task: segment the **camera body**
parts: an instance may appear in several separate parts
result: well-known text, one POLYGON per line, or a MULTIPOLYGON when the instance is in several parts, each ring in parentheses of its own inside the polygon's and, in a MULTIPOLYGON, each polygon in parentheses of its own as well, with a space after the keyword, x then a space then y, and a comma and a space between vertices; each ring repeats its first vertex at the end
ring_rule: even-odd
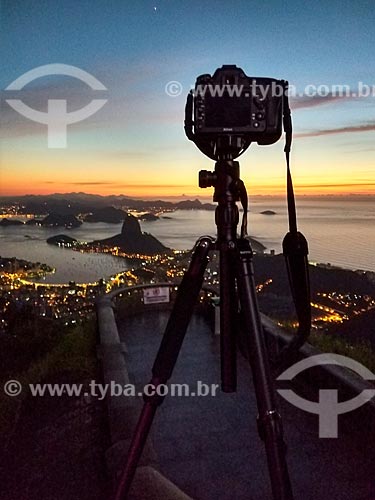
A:
POLYGON ((248 77, 241 68, 234 65, 225 65, 215 71, 214 75, 204 74, 197 78, 193 95, 193 132, 196 142, 211 142, 215 138, 229 136, 238 140, 242 138, 247 143, 256 142, 261 145, 273 144, 278 141, 282 133, 283 115, 283 97, 287 88, 287 81, 268 78, 248 77))

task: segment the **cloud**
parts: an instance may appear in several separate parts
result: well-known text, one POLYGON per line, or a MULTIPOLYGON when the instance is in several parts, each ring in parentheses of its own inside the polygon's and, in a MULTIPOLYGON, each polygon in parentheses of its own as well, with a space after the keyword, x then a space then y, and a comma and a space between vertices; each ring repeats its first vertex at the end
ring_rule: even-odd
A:
POLYGON ((345 96, 347 95, 340 96, 330 93, 329 95, 323 96, 316 95, 311 97, 306 95, 300 96, 290 97, 290 105, 292 110, 300 109, 305 108, 315 107, 345 100, 346 101, 355 98, 351 96, 345 96))
POLYGON ((90 182, 85 181, 82 181, 78 182, 71 182, 67 184, 72 185, 81 186, 98 185, 116 185, 112 182, 102 181, 88 181, 90 182))
POLYGON ((116 183, 105 181, 88 181, 66 182, 66 183, 62 181, 44 181, 43 184, 48 184, 50 185, 55 184, 59 185, 64 184, 80 186, 84 186, 99 185, 97 186, 106 185, 112 185, 110 186, 117 185, 116 183))
POLYGON ((137 188, 153 189, 156 188, 182 188, 191 187, 190 185, 180 184, 168 184, 164 183, 156 184, 146 184, 142 183, 136 184, 120 184, 114 183, 113 185, 120 188, 130 188, 128 189, 137 188))
POLYGON ((331 129, 322 129, 314 131, 299 133, 295 134, 295 137, 301 138, 308 137, 315 137, 327 135, 340 134, 347 133, 364 132, 375 131, 375 122, 373 123, 368 123, 355 126, 349 126, 331 129))
POLYGON ((75 186, 110 186, 118 188, 127 188, 131 189, 140 187, 148 189, 159 188, 181 188, 190 187, 189 185, 179 184, 169 184, 165 183, 155 184, 140 183, 136 184, 120 184, 116 182, 110 181, 76 181, 72 182, 54 181, 44 181, 44 184, 61 184, 75 186))
POLYGON ((347 154, 351 154, 366 153, 372 152, 373 154, 375 151, 375 147, 371 147, 367 148, 358 148, 353 150, 349 150, 345 153, 347 154))
POLYGON ((364 187, 362 186, 370 187, 375 186, 375 182, 372 180, 368 182, 361 182, 341 183, 337 183, 315 184, 298 184, 298 188, 335 188, 356 187, 364 187))

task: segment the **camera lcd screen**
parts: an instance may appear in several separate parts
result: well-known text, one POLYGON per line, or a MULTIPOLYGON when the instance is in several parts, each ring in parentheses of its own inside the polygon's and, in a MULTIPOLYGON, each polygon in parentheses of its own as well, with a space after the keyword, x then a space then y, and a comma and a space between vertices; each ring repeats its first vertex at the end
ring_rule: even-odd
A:
POLYGON ((229 128, 250 126, 251 120, 251 99, 249 98, 238 96, 230 96, 228 94, 221 96, 205 96, 205 126, 214 128, 221 127, 229 128))

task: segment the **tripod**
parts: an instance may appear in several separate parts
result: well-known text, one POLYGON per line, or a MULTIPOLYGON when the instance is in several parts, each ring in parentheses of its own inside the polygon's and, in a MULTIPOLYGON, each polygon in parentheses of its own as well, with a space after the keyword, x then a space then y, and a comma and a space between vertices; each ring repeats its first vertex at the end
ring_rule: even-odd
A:
POLYGON ((214 172, 200 171, 200 187, 214 186, 214 199, 218 204, 215 213, 215 220, 217 227, 217 238, 215 242, 211 237, 201 237, 196 244, 189 267, 182 280, 152 371, 151 384, 156 388, 153 396, 144 396, 144 405, 134 433, 124 470, 120 480, 115 498, 118 500, 126 498, 155 415, 158 406, 162 403, 164 398, 158 394, 157 387, 170 379, 180 351, 192 313, 202 285, 210 250, 218 250, 220 258, 220 319, 221 385, 224 392, 236 392, 236 371, 237 337, 235 319, 240 313, 246 335, 246 349, 252 371, 258 411, 258 432, 265 446, 272 490, 273 500, 292 500, 293 496, 286 461, 281 418, 277 410, 269 360, 258 307, 252 260, 253 254, 248 240, 244 238, 245 234, 247 203, 247 195, 244 185, 239 176, 239 163, 230 159, 221 159, 216 162, 214 172), (239 212, 236 202, 246 200, 241 234, 241 238, 237 238, 237 227, 239 220, 239 212))

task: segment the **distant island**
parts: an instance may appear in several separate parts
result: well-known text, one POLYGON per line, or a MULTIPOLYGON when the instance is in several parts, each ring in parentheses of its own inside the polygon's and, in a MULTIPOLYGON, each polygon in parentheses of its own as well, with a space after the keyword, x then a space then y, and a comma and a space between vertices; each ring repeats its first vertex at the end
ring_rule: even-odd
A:
POLYGON ((197 199, 196 199, 192 201, 191 200, 181 201, 175 204, 176 208, 176 209, 183 210, 215 210, 216 206, 212 204, 208 203, 202 203, 197 199))
POLYGON ((271 210, 265 210, 261 212, 260 213, 260 214, 265 215, 276 215, 276 212, 275 212, 271 210))
POLYGON ((6 227, 8 226, 23 225, 23 222, 19 220, 15 219, 11 219, 3 218, 0 222, 0 226, 6 227))
POLYGON ((9 226, 32 225, 38 225, 46 227, 64 227, 69 229, 78 227, 83 223, 78 218, 71 214, 64 214, 51 212, 45 217, 41 219, 34 218, 30 219, 25 222, 21 221, 17 219, 10 219, 4 218, 0 220, 0 226, 6 227, 9 226))
POLYGON ((148 213, 143 214, 138 216, 137 218, 142 221, 147 221, 147 222, 151 221, 155 221, 160 219, 159 218, 157 215, 148 212, 148 213))
POLYGON ((245 238, 249 240, 253 251, 257 254, 263 254, 267 248, 266 246, 265 246, 257 240, 250 236, 248 236, 245 238))
POLYGON ((89 243, 82 243, 71 237, 63 234, 53 236, 47 239, 47 243, 50 244, 70 248, 89 251, 94 248, 111 249, 116 248, 126 254, 132 254, 153 255, 163 253, 169 253, 170 249, 165 246, 158 240, 150 234, 142 232, 137 218, 124 212, 124 218, 121 233, 105 239, 93 241, 89 243))
POLYGON ((35 225, 42 225, 43 219, 33 218, 26 221, 25 224, 30 226, 35 225))
POLYGON ((60 246, 72 247, 74 246, 79 242, 75 239, 63 234, 59 234, 51 237, 46 240, 48 244, 51 244, 60 246))

